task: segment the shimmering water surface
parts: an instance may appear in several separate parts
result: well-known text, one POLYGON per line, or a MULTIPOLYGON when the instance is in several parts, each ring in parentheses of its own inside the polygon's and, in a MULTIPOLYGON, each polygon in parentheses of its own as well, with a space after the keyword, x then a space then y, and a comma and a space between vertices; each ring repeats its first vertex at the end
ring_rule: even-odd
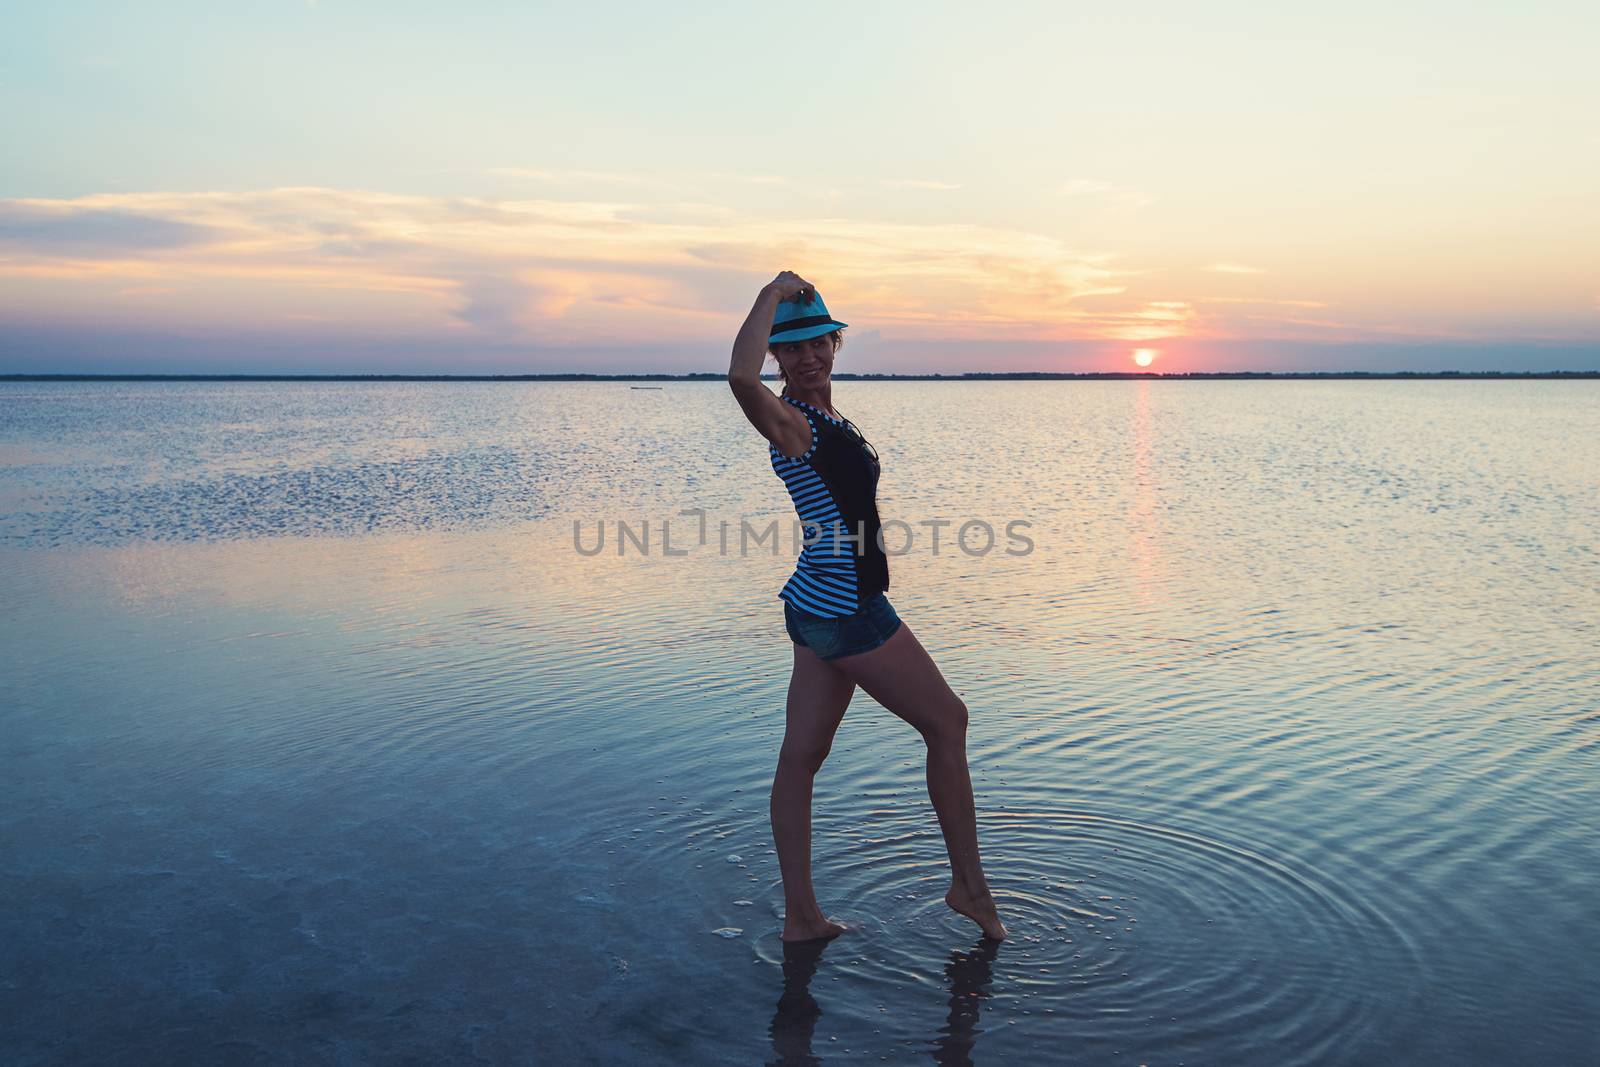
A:
POLYGON ((738 548, 738 527, 792 514, 763 447, 721 384, 16 384, 0 385, 0 628, 3 1016, 7 1063, 289 1063, 1594 1064, 1600 1008, 1600 716, 1597 693, 1600 386, 1587 382, 840 383, 834 398, 883 454, 882 512, 912 525, 911 550, 891 559, 893 601, 972 709, 970 748, 986 864, 1013 938, 997 948, 940 903, 948 875, 914 732, 858 693, 816 787, 815 870, 824 909, 858 928, 820 952, 785 952, 777 937, 782 896, 765 816, 791 658, 776 597, 793 556, 738 548), (1002 532, 987 556, 953 548, 954 527, 975 518, 1002 532), (650 551, 617 550, 617 521, 650 529, 650 551), (1034 550, 1009 556, 1003 527, 1023 519, 1034 550), (925 522, 950 519, 936 554, 925 522))

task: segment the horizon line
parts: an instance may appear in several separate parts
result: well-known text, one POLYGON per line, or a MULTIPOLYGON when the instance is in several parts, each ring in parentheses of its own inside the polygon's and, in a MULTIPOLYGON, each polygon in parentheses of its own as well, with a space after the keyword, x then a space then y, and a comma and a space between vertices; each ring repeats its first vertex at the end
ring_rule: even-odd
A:
MULTIPOLYGON (((830 376, 834 381, 1127 380, 1457 379, 1600 379, 1600 371, 1549 370, 1545 371, 1406 371, 1348 371, 1096 372, 1050 372, 1044 371, 933 373, 908 374, 898 373, 842 372, 830 376)), ((297 374, 275 373, 246 374, 76 373, 0 373, 0 382, 114 381, 257 381, 440 382, 463 381, 504 382, 539 381, 570 382, 680 381, 695 382, 727 380, 727 373, 718 371, 677 374, 658 372, 608 374, 581 372, 567 372, 494 375, 412 374, 297 374)), ((777 375, 760 375, 763 382, 780 381, 777 375)))

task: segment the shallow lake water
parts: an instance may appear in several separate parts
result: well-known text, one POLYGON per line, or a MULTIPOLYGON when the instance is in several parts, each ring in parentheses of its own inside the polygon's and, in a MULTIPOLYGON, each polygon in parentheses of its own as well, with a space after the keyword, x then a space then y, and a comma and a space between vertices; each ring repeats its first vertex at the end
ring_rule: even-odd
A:
POLYGON ((890 598, 971 709, 969 748, 985 863, 1012 938, 996 946, 941 904, 949 876, 913 730, 858 692, 815 788, 814 869, 823 908, 854 929, 820 951, 782 946, 782 894, 766 813, 791 657, 776 594, 793 564, 788 498, 721 383, 96 383, 0 385, 0 831, 6 844, 0 1016, 9 1063, 288 1063, 1591 1064, 1600 1059, 1600 716, 1599 385, 1589 382, 1132 382, 838 383, 833 399, 883 454, 880 512, 893 520, 890 598), (778 519, 781 544, 745 540, 778 519))

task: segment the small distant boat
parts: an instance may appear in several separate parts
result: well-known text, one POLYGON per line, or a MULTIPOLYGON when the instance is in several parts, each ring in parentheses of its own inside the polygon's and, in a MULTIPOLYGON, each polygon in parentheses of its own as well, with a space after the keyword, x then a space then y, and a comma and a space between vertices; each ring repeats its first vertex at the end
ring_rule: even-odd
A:
POLYGON ((663 387, 657 386, 630 386, 630 389, 637 390, 659 390, 663 387))

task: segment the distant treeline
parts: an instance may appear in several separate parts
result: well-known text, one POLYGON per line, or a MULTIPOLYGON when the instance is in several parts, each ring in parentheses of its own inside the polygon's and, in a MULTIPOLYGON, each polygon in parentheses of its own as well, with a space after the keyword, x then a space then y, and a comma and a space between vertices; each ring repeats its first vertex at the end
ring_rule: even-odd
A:
MULTIPOLYGON (((1326 372, 1196 372, 1176 374, 1141 372, 1062 373, 1058 372, 970 372, 958 374, 889 374, 844 372, 831 375, 835 381, 1024 381, 1049 380, 1312 380, 1475 379, 1600 379, 1600 371, 1551 371, 1529 372, 1476 371, 1396 371, 1390 372, 1330 371, 1326 372)), ((561 382, 646 382, 719 381, 727 378, 724 372, 706 372, 683 374, 607 374, 573 373, 504 375, 429 375, 407 374, 333 375, 245 374, 0 374, 0 381, 55 382, 71 381, 366 382, 511 382, 534 381, 561 382)), ((764 380, 777 381, 776 375, 767 375, 764 380)))

